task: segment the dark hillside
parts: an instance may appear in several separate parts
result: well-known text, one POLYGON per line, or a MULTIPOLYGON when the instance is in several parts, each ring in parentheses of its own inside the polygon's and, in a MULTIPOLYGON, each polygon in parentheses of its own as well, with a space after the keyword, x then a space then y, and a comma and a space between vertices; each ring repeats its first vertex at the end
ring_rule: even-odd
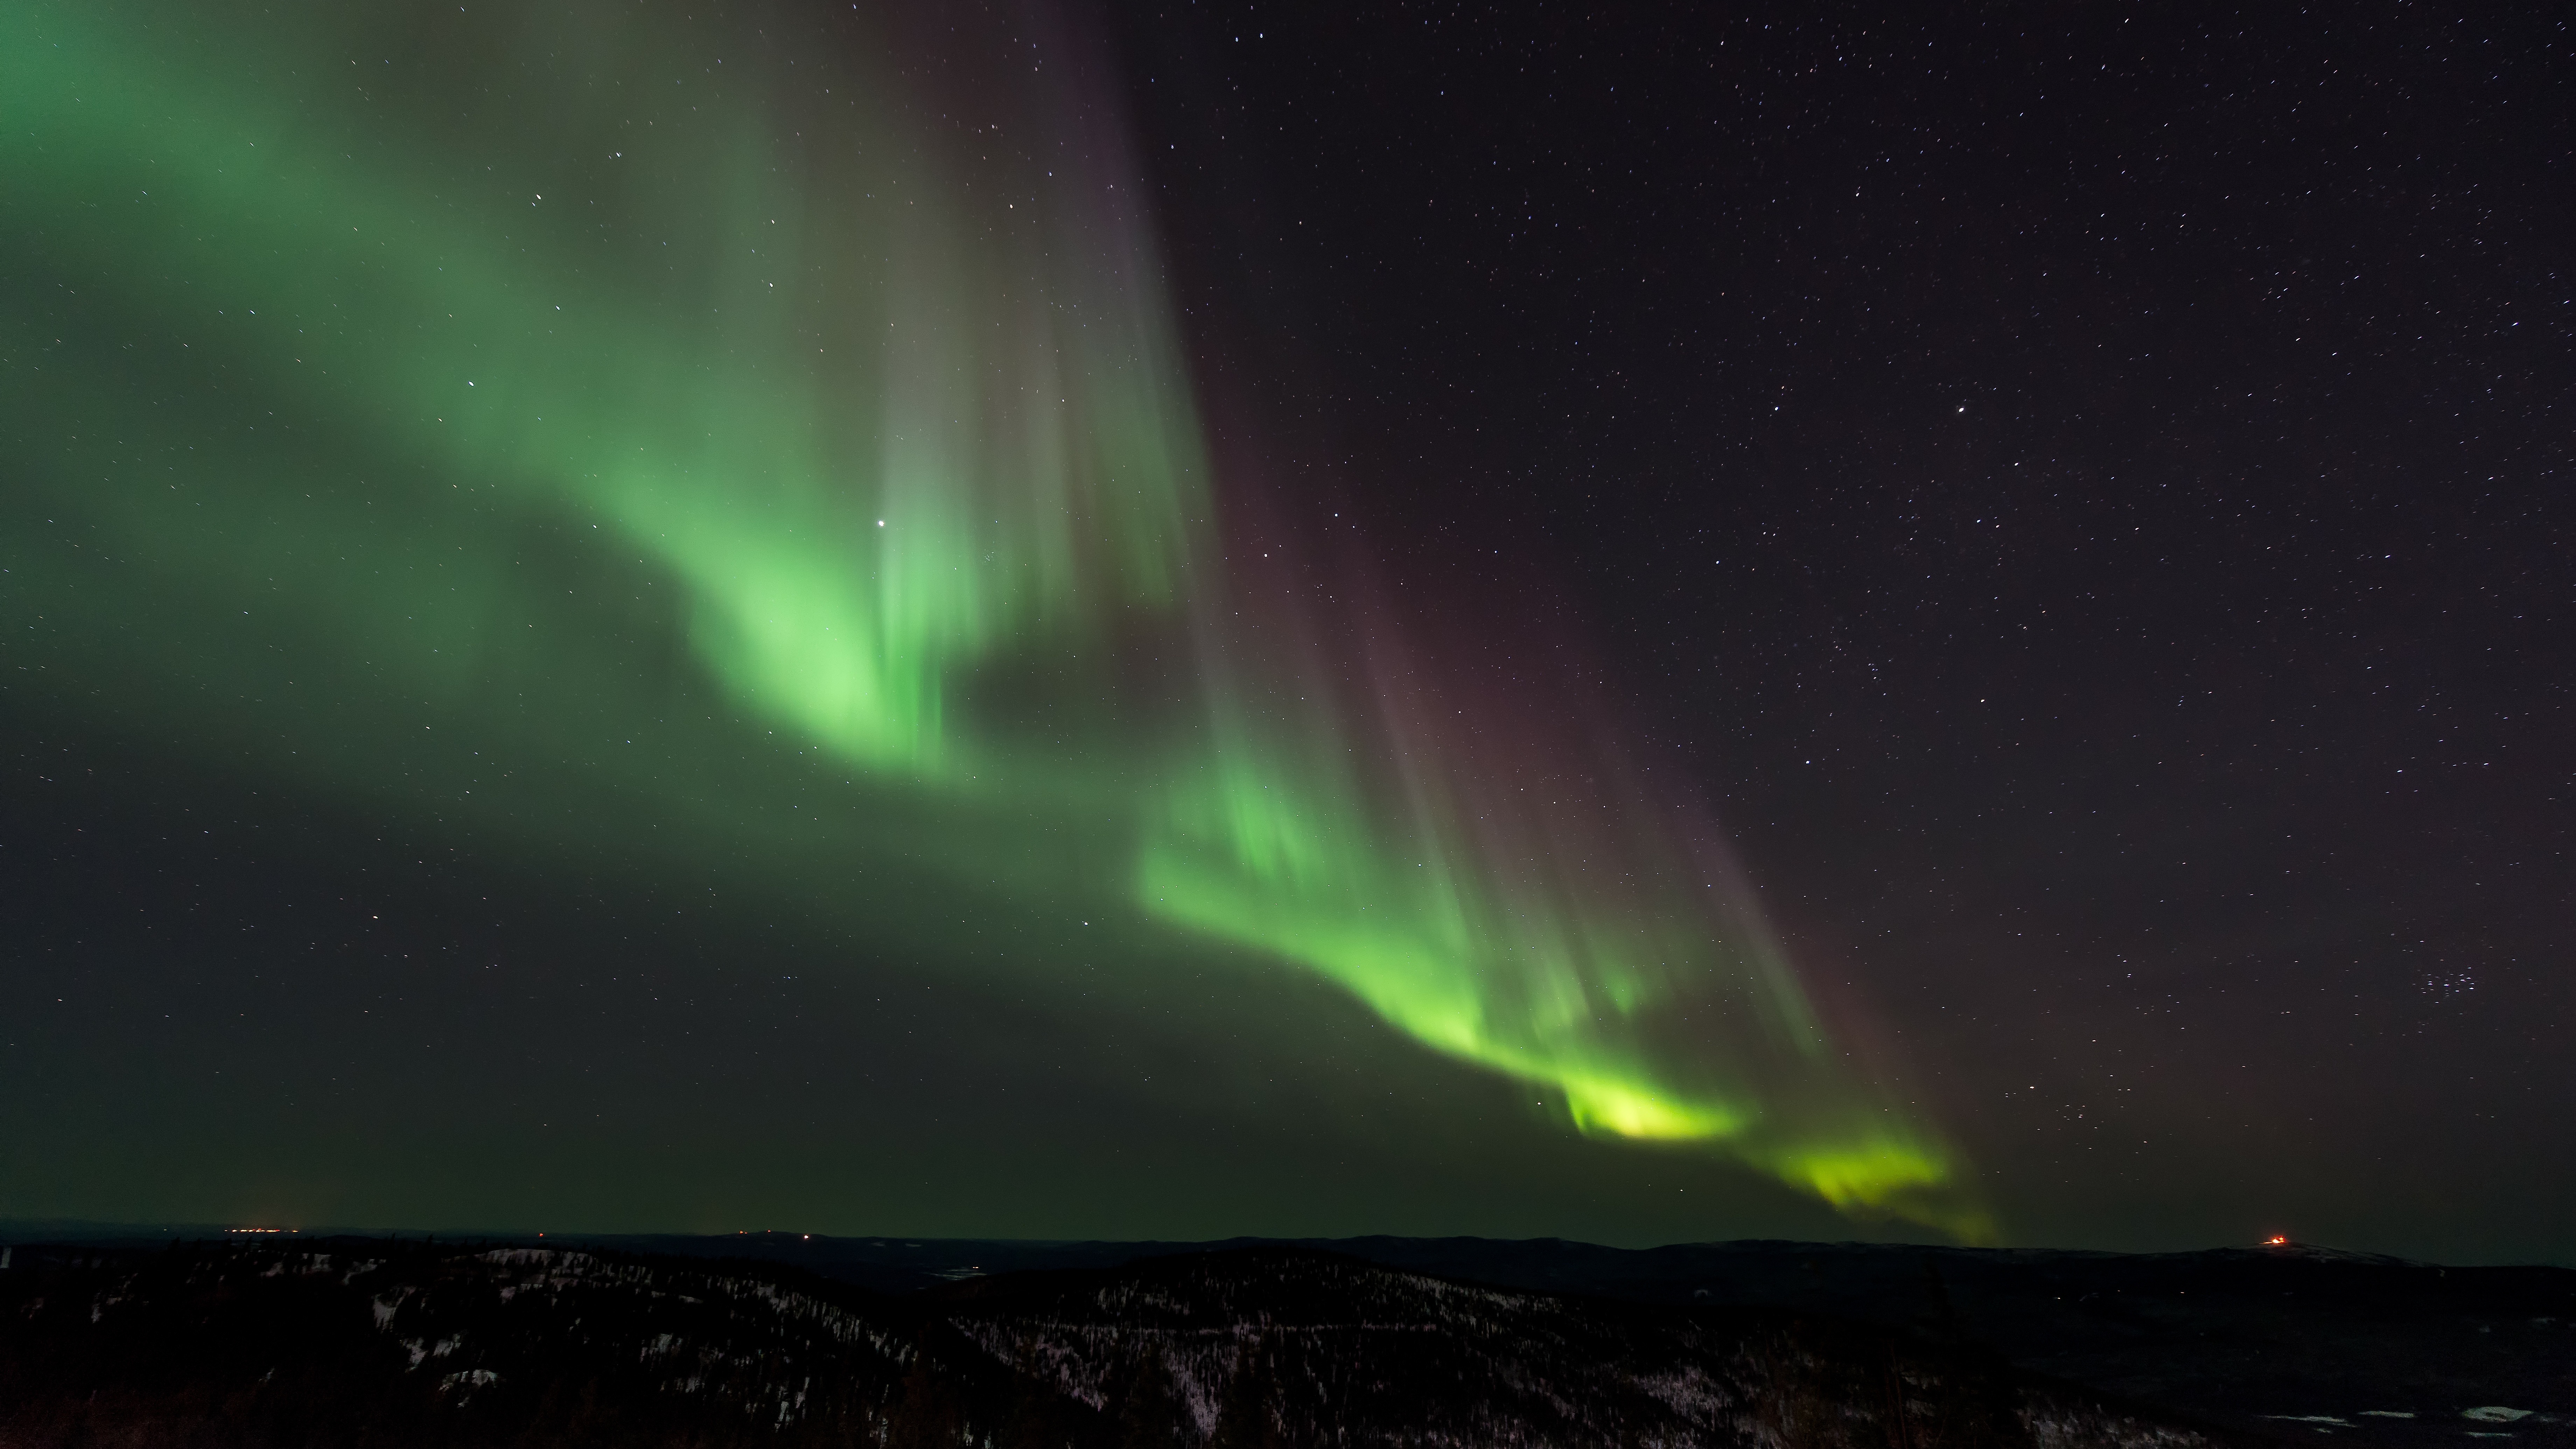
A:
POLYGON ((0 1282, 0 1447, 163 1446, 214 1449, 805 1445, 1150 1446, 1189 1449, 1312 1444, 1761 1446, 1765 1449, 2197 1449, 2224 1439, 2024 1377, 1992 1353, 1826 1318, 1730 1307, 1642 1304, 1481 1287, 1311 1250, 1273 1247, 1142 1260, 1116 1269, 998 1274, 896 1299, 772 1264, 544 1248, 328 1240, 285 1245, 183 1244, 155 1252, 21 1247, 0 1282))
MULTIPOLYGON (((1375 1237, 1298 1243, 1418 1274, 1536 1292, 1703 1308, 1757 1307, 1862 1324, 1920 1343, 1978 1345, 2025 1371, 2177 1415, 2257 1434, 2320 1438, 2371 1449, 2576 1448, 2576 1270, 2544 1266, 2452 1267, 2290 1243, 2167 1254, 1745 1241, 1625 1249, 1561 1240, 1375 1237)), ((668 1252, 753 1254, 890 1292, 928 1290, 981 1273, 1105 1267, 1162 1256, 1257 1245, 865 1239, 746 1233, 732 1237, 635 1240, 668 1252)))

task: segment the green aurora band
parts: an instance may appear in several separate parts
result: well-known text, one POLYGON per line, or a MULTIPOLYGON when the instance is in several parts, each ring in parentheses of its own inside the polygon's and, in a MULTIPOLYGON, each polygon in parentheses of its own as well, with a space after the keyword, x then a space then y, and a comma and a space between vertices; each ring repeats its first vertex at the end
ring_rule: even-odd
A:
MULTIPOLYGON (((667 851, 709 850, 729 794, 778 789, 740 763, 744 733, 791 738, 838 796, 797 795, 795 825, 741 850, 880 863, 856 908, 889 933, 937 934, 891 901, 909 877, 1121 914, 1165 950, 1231 950, 1330 979, 1422 1046, 1545 1089, 1585 1134, 1717 1148, 1845 1209, 1988 1235, 1941 1142, 1859 1080, 1713 839, 1584 728, 1547 729, 1484 697, 1352 570, 1333 604, 1232 559, 1134 167, 1074 36, 999 34, 1022 71, 876 16, 700 15, 585 0, 484 15, 441 5, 253 9, 39 2, 0 9, 0 194, 13 277, 0 319, 17 450, 0 517, 11 608, 67 632, 53 698, 127 719, 177 715, 206 754, 432 816, 611 849, 575 802, 586 792, 654 796, 710 832, 667 851), (469 731, 484 753, 423 753, 438 729, 469 731)), ((850 891, 783 868, 785 893, 850 891)))

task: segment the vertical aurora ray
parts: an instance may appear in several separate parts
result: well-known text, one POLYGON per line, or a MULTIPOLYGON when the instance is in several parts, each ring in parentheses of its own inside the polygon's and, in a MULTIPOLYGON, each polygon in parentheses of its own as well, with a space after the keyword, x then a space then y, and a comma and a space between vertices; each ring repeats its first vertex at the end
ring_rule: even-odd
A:
POLYGON ((1138 893, 1164 918, 1298 962, 1337 981, 1418 1042, 1549 1091, 1574 1127, 1596 1137, 1719 1147, 1848 1211, 1897 1213, 1974 1239, 1992 1230, 1947 1189, 1951 1169, 1940 1143, 1895 1115, 1853 1080, 1715 835, 1623 761, 1581 682, 1525 657, 1510 689, 1480 688, 1453 661, 1466 652, 1407 646, 1425 634, 1373 603, 1338 621, 1304 589, 1254 587, 1273 632, 1296 640, 1281 659, 1250 637, 1225 638, 1210 651, 1230 661, 1272 653, 1264 685, 1247 689, 1234 667, 1210 668, 1211 758, 1172 784, 1139 861, 1138 893), (1362 639, 1353 671, 1334 669, 1321 638, 1362 639), (1553 725, 1530 704, 1535 693, 1559 716, 1553 725))
MULTIPOLYGON (((319 8, 282 18, 175 6, 20 5, 0 15, 0 202, 10 267, 60 283, 1 312, 13 433, 44 440, 9 486, 19 601, 47 599, 103 640, 94 694, 130 707, 166 703, 209 659, 245 677, 285 668, 225 632, 235 603, 287 615, 270 649, 303 677, 267 679, 264 696, 325 695, 319 720, 369 701, 426 698, 495 737, 571 758, 590 720, 658 718, 710 689, 865 784, 806 850, 900 855, 1026 895, 1123 903, 1170 940, 1221 942, 1329 979, 1418 1043, 1547 1092, 1579 1130, 1602 1137, 1710 1145, 1850 1210, 1892 1212, 1971 1234, 1938 1139, 1878 1100, 1846 1067, 1713 836, 1600 742, 1611 732, 1540 725, 1532 709, 1472 686, 1420 625, 1379 606, 1332 613, 1223 566, 1219 507, 1144 215, 1098 87, 1058 60, 1025 73, 902 34, 901 17, 801 16, 784 7, 694 20, 623 6, 530 7, 496 23, 436 7, 319 8), (117 588, 96 562, 25 545, 39 521, 80 520, 150 572, 150 589, 117 588), (660 680, 631 662, 666 637, 687 662, 660 680), (179 381, 156 393, 135 372, 140 350, 179 381)), ((741 786, 722 764, 725 725, 672 726, 681 769, 595 765, 620 790, 697 797, 741 786)), ((249 706, 210 706, 203 727, 265 737, 249 706)), ((315 758, 273 751, 267 767, 314 773, 315 758)))

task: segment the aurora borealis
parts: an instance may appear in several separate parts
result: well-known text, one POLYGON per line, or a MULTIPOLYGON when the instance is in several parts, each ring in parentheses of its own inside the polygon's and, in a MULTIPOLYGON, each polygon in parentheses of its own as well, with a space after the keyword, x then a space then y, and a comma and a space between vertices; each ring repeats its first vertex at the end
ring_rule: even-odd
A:
POLYGON ((0 11, 0 373, 0 947, 20 1014, 0 1031, 0 1215, 1103 1237, 1461 1231, 1639 1241, 1848 1233, 2152 1247, 2273 1234, 2412 1252, 2453 1191, 2389 1195, 2383 1159, 2526 1214, 2511 1243, 2557 1242, 2547 1120, 2558 997, 2546 584, 2563 410, 2537 372, 2556 324, 2547 127, 2506 146, 2427 99, 2406 142, 2371 140, 2384 96, 2341 88, 2453 54, 2450 30, 2320 69, 2293 28, 2216 58, 2182 29, 2068 17, 2043 45, 1986 18, 1850 25, 1645 7, 1628 15, 1281 12, 1216 0, 905 6, 827 0, 37 4, 0 11))
MULTIPOLYGON (((649 778, 611 752, 522 787, 546 795, 654 791, 668 804, 771 783, 711 764, 734 729, 790 737, 845 777, 792 850, 906 862, 990 893, 995 911, 1067 903, 1183 952, 1205 942, 1337 983, 1413 1044, 1525 1083, 1585 1134, 1713 1148, 1845 1208, 1980 1232, 1937 1138, 1850 1074, 1714 839, 1597 745, 1542 737, 1524 702, 1460 697, 1393 609, 1274 602, 1225 557, 1244 510, 1209 463, 1153 241, 1117 120, 1072 37, 1034 49, 1070 59, 923 83, 934 43, 852 18, 819 46, 760 25, 597 6, 531 10, 494 29, 461 10, 242 19, 37 6, 8 20, 9 196, 32 247, 109 350, 57 339, 22 312, 10 347, 47 350, 15 405, 81 422, 15 502, 25 527, 93 525, 131 588, 83 557, 19 556, 20 588, 62 598, 119 708, 189 699, 200 744, 401 810, 477 812, 471 763, 449 760, 385 780, 363 736, 406 711, 520 754, 660 736, 649 778), (662 653, 663 677, 639 677, 602 658, 601 629, 662 653), (990 119, 942 124, 972 93, 990 119), (135 384, 137 348, 171 371, 135 384), (716 698, 733 717, 671 722, 716 698)), ((901 917, 894 901, 800 902, 786 883, 783 905, 901 917)))

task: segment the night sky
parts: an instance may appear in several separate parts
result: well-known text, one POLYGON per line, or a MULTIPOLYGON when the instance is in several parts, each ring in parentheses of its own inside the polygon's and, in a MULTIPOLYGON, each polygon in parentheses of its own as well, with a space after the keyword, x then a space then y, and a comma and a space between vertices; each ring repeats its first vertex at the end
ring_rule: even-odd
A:
POLYGON ((2576 411, 2576 111, 2567 22, 2544 7, 1906 9, 1887 21, 1657 7, 853 6, 831 3, 38 4, 0 30, 0 1218, 1103 1238, 1476 1233, 1636 1244, 1760 1236, 2181 1249, 2272 1235, 2457 1261, 2576 1259, 2576 999, 2567 952, 2569 465, 2576 411))

